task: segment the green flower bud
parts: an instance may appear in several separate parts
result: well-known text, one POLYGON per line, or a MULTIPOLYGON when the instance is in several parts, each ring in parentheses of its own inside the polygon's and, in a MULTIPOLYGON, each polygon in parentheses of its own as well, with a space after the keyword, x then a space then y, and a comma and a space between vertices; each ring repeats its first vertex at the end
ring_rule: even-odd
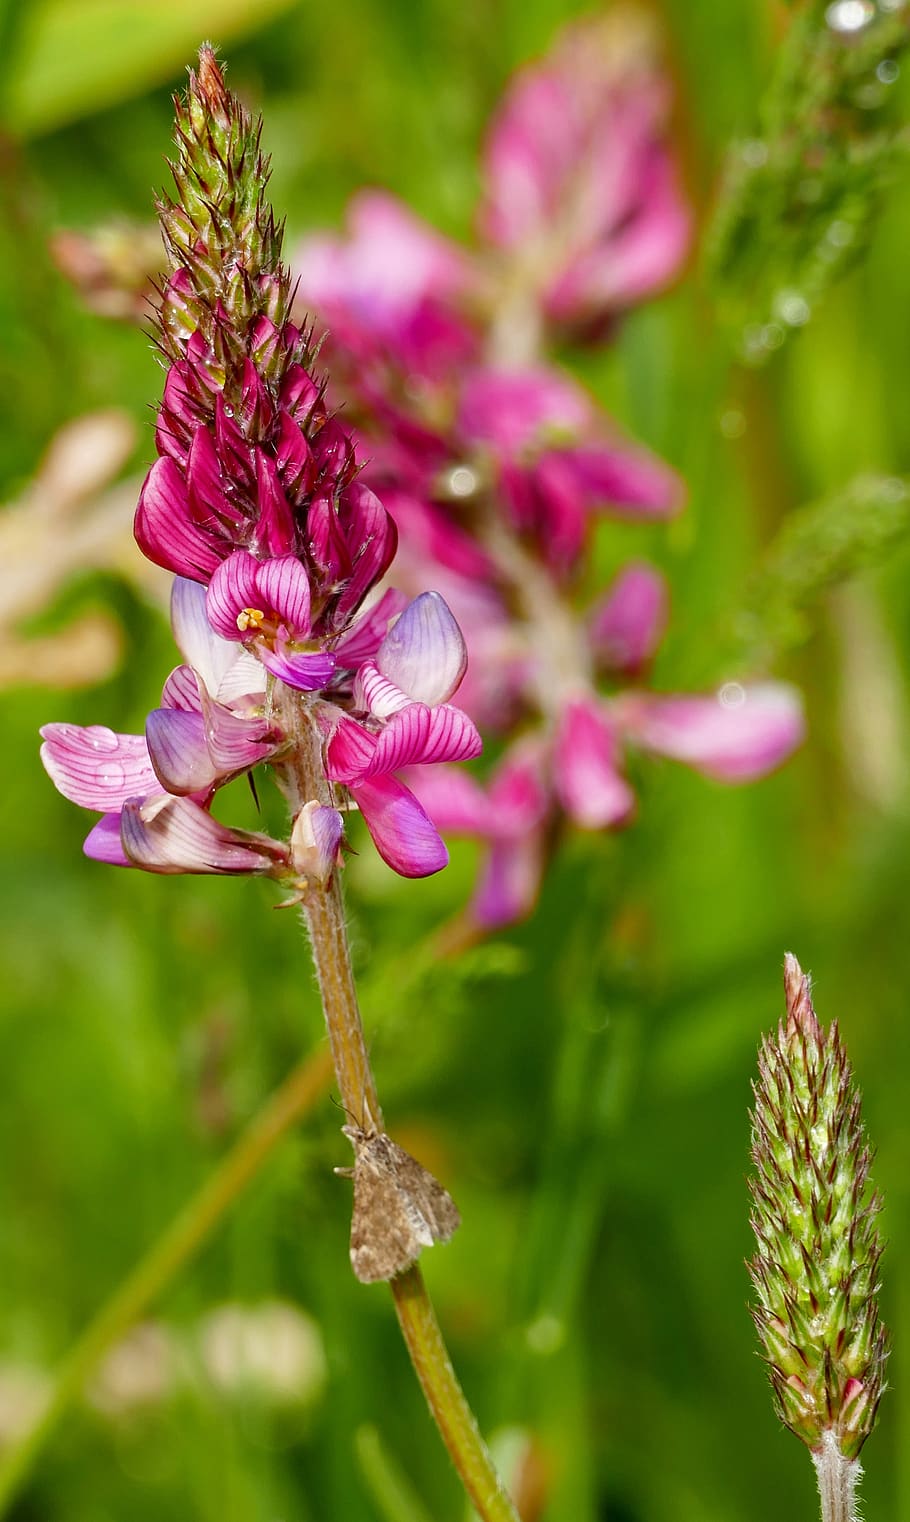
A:
MULTIPOLYGON (((815 1015, 806 978, 793 955, 785 959, 786 1020, 761 1045, 752 1119, 752 1224, 758 1247, 749 1267, 758 1302, 752 1311, 770 1376, 779 1418, 813 1451, 821 1487, 826 1473, 840 1467, 851 1496, 859 1466, 854 1462, 873 1427, 883 1389, 889 1338, 879 1319, 877 1296, 882 1244, 875 1225, 881 1199, 869 1188, 870 1151, 862 1127, 859 1096, 836 1023, 825 1031, 815 1015)), ((851 1515, 852 1500, 840 1514, 851 1515)))

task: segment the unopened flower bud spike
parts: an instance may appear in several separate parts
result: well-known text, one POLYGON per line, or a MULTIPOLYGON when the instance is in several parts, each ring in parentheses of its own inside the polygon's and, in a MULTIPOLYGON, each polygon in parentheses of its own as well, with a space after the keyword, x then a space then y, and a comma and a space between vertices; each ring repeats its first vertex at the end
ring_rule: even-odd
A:
POLYGON ((878 1269, 883 1247, 875 1224, 881 1202, 868 1183, 872 1154, 861 1123, 860 1098, 836 1022, 826 1029, 817 1021, 808 980, 791 954, 785 960, 786 1018, 761 1046, 752 1125, 752 1219, 758 1249, 749 1266, 757 1301, 752 1311, 768 1370, 778 1417, 809 1448, 817 1474, 823 1522, 856 1522, 860 1450, 874 1427, 884 1384, 889 1339, 878 1314, 878 1269))

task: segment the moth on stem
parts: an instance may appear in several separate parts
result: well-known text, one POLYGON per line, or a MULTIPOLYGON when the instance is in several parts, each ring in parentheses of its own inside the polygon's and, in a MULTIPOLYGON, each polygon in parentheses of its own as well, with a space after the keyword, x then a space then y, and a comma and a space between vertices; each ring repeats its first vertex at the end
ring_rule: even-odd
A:
POLYGON ((862 1126, 860 1097, 836 1023, 825 1029, 814 1014, 808 978, 790 953, 785 958, 786 1019, 761 1045, 752 1124, 752 1224, 758 1248, 749 1268, 758 1303, 752 1309, 780 1420, 808 1446, 816 1469, 823 1522, 856 1522, 859 1454, 876 1421, 888 1353, 888 1336, 878 1317, 878 1269, 883 1247, 875 1223, 881 1202, 868 1183, 872 1154, 862 1126))

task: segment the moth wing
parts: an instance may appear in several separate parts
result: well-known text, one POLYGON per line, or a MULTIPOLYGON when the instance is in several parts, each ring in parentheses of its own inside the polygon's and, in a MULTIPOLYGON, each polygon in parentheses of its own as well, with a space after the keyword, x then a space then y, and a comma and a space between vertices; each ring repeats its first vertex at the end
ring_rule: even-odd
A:
POLYGON ((412 1264, 428 1241, 416 1230, 408 1194, 402 1190, 393 1170, 375 1155, 369 1142, 358 1153, 354 1173, 354 1198, 350 1245, 350 1258, 356 1278, 366 1283, 389 1279, 412 1264))
POLYGON ((460 1225, 460 1213, 450 1195, 428 1170, 397 1144, 386 1138, 391 1154, 391 1161, 400 1185, 407 1197, 414 1213, 420 1220, 422 1229, 416 1228, 425 1247, 437 1241, 446 1242, 460 1225))

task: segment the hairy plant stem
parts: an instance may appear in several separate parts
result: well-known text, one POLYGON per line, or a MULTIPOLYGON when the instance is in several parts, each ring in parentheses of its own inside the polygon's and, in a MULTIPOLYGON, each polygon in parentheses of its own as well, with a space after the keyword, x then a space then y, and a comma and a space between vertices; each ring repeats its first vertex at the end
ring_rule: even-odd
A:
MULTIPOLYGON (((421 1273, 415 1264, 389 1282, 405 1344, 438 1430, 466 1491, 483 1522, 519 1522, 453 1369, 421 1273)), ((340 882, 336 871, 325 888, 311 887, 302 900, 342 1102, 349 1113, 362 1127, 382 1129, 382 1114, 366 1047, 353 974, 340 882)), ((285 730, 292 739, 290 755, 283 768, 283 784, 293 810, 314 799, 332 805, 331 786, 325 779, 320 731, 307 699, 282 688, 275 695, 285 730)))
POLYGON ((58 1369, 47 1396, 31 1425, 0 1462, 0 1518, 6 1515, 62 1416, 82 1392, 106 1353, 137 1322, 196 1253, 287 1132, 326 1090, 331 1076, 328 1054, 322 1051, 303 1060, 266 1102, 219 1164, 88 1325, 58 1369))
POLYGON ((821 1522, 857 1522, 858 1515, 857 1500, 857 1487, 862 1474, 862 1468, 858 1460, 846 1458, 840 1450, 835 1432, 829 1431, 824 1434, 823 1446, 820 1451, 813 1451, 812 1456, 816 1471, 821 1507, 821 1522))

